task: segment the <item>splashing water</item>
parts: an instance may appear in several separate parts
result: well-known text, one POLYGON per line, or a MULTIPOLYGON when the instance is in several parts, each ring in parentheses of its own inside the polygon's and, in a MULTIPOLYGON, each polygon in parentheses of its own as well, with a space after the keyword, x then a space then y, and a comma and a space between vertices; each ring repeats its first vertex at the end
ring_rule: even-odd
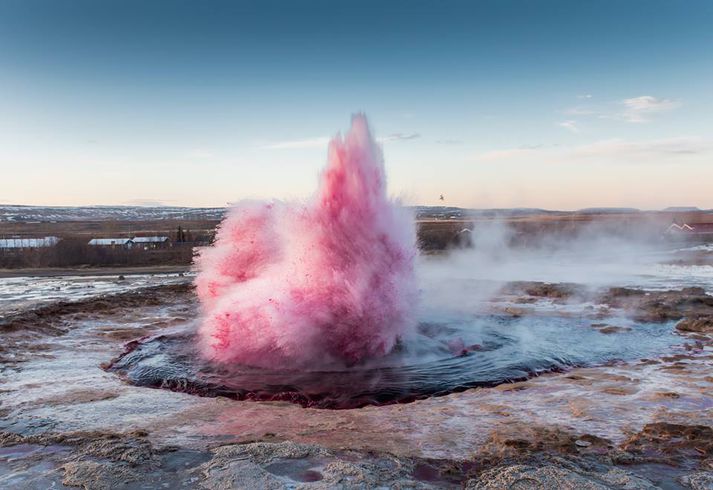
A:
POLYGON ((336 362, 350 364, 389 353, 414 324, 416 285, 414 274, 415 232, 413 217, 403 208, 387 197, 385 173, 381 149, 372 138, 365 115, 355 115, 349 131, 343 139, 338 135, 330 143, 327 163, 316 195, 306 204, 244 202, 233 208, 219 228, 214 246, 203 251, 196 261, 199 269, 196 285, 203 312, 199 335, 203 354, 214 361, 275 368, 324 366, 336 362))

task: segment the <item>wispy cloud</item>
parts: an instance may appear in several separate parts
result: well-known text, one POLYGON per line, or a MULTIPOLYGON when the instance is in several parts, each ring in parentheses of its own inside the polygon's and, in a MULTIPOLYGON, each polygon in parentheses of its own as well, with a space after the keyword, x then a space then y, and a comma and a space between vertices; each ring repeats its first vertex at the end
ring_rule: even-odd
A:
POLYGON ((394 133, 387 136, 378 138, 376 139, 380 142, 400 141, 417 139, 422 136, 418 133, 394 133))
MULTIPOLYGON (((681 105, 679 101, 671 99, 661 98, 648 95, 645 95, 602 104, 588 104, 579 105, 565 109, 562 113, 568 116, 587 117, 595 117, 599 119, 618 120, 634 123, 643 123, 651 121, 654 116, 677 108, 681 105)), ((582 95, 577 98, 584 98, 582 95)))
POLYGON ((275 142, 264 144, 259 147, 261 149, 277 150, 286 149, 294 149, 315 148, 326 147, 329 141, 329 137, 317 137, 298 140, 292 140, 275 142))
POLYGON ((579 127, 577 125, 576 121, 572 120, 568 120, 558 123, 559 124, 557 125, 571 132, 575 133, 579 133, 580 131, 579 127))
POLYGON ((443 140, 436 140, 437 145, 438 144, 445 145, 459 145, 463 144, 463 140, 453 139, 447 139, 443 140))
POLYGON ((577 106, 566 109, 563 111, 565 115, 576 116, 592 116, 600 114, 598 111, 592 108, 581 106, 577 106))
POLYGON ((629 122, 638 123, 647 122, 656 114, 672 110, 680 106, 680 102, 670 99, 665 99, 647 95, 632 98, 624 99, 621 103, 624 107, 622 114, 623 119, 629 122))
POLYGON ((642 141, 630 141, 622 139, 612 139, 571 147, 523 147, 490 151, 482 153, 476 156, 476 160, 482 162, 501 162, 505 161, 518 162, 536 162, 569 163, 580 161, 604 160, 624 163, 629 162, 655 163, 662 161, 670 162, 672 158, 695 157, 707 158, 713 151, 713 141, 695 137, 677 137, 642 141))
POLYGON ((590 94, 580 94, 582 95, 578 95, 577 98, 582 99, 591 99, 593 96, 590 94))
POLYGON ((628 141, 620 139, 605 140, 577 147, 571 153, 576 156, 587 157, 625 157, 629 159, 633 158, 662 156, 697 155, 709 151, 713 146, 712 142, 697 138, 683 137, 642 141, 628 141))

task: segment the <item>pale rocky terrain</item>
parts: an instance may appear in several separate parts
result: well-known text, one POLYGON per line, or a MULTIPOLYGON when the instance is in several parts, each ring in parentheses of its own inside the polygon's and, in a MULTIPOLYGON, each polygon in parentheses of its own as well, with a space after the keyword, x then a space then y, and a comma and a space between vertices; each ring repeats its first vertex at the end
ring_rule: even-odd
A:
MULTIPOLYGON (((178 392, 134 386, 102 368, 123 352, 125 343, 196 321, 197 307, 191 287, 186 282, 48 305, 7 315, 0 326, 3 342, 0 351, 0 486, 4 488, 402 488, 562 488, 583 489, 713 488, 713 298, 702 289, 649 292, 635 289, 611 288, 592 293, 577 284, 511 283, 504 286, 490 305, 493 310, 513 315, 544 314, 547 306, 566 305, 556 314, 600 316, 613 310, 649 320, 676 323, 682 341, 667 354, 654 358, 567 370, 490 388, 478 388, 413 402, 346 410, 307 409, 288 402, 257 402, 201 397, 178 392)), ((617 325, 599 325, 602 336, 618 336, 617 325)))

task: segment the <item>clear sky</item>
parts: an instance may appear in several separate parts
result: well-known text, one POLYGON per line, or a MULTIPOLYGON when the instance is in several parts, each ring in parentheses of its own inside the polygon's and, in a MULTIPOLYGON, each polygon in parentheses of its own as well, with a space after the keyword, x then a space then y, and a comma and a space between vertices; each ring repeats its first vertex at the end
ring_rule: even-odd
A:
POLYGON ((59 205, 100 204, 150 204, 218 206, 244 198, 299 198, 310 194, 326 157, 326 139, 347 127, 352 112, 365 111, 384 147, 390 192, 410 204, 441 204, 474 207, 538 207, 568 209, 596 206, 631 206, 649 209, 688 204, 713 209, 713 2, 709 0, 485 1, 293 1, 0 0, 0 203, 59 205))

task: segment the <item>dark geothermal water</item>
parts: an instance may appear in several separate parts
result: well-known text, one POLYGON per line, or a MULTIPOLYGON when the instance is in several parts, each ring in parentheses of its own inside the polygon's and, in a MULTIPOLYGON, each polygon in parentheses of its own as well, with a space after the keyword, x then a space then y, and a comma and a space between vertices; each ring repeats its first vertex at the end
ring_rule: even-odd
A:
POLYGON ((265 401, 289 401, 308 407, 339 409, 408 402, 433 396, 438 396, 479 386, 492 386, 511 381, 524 379, 544 372, 559 371, 576 366, 600 365, 657 356, 682 340, 674 333, 673 324, 637 324, 621 319, 615 324, 631 329, 605 335, 593 327, 591 320, 551 317, 536 317, 472 316, 468 318, 454 318, 438 323, 421 323, 416 334, 389 355, 376 361, 347 367, 339 366, 317 370, 281 370, 251 367, 215 365, 207 362, 197 355, 195 333, 191 328, 127 344, 127 350, 106 368, 135 385, 173 390, 203 396, 224 396, 235 399, 265 401))

